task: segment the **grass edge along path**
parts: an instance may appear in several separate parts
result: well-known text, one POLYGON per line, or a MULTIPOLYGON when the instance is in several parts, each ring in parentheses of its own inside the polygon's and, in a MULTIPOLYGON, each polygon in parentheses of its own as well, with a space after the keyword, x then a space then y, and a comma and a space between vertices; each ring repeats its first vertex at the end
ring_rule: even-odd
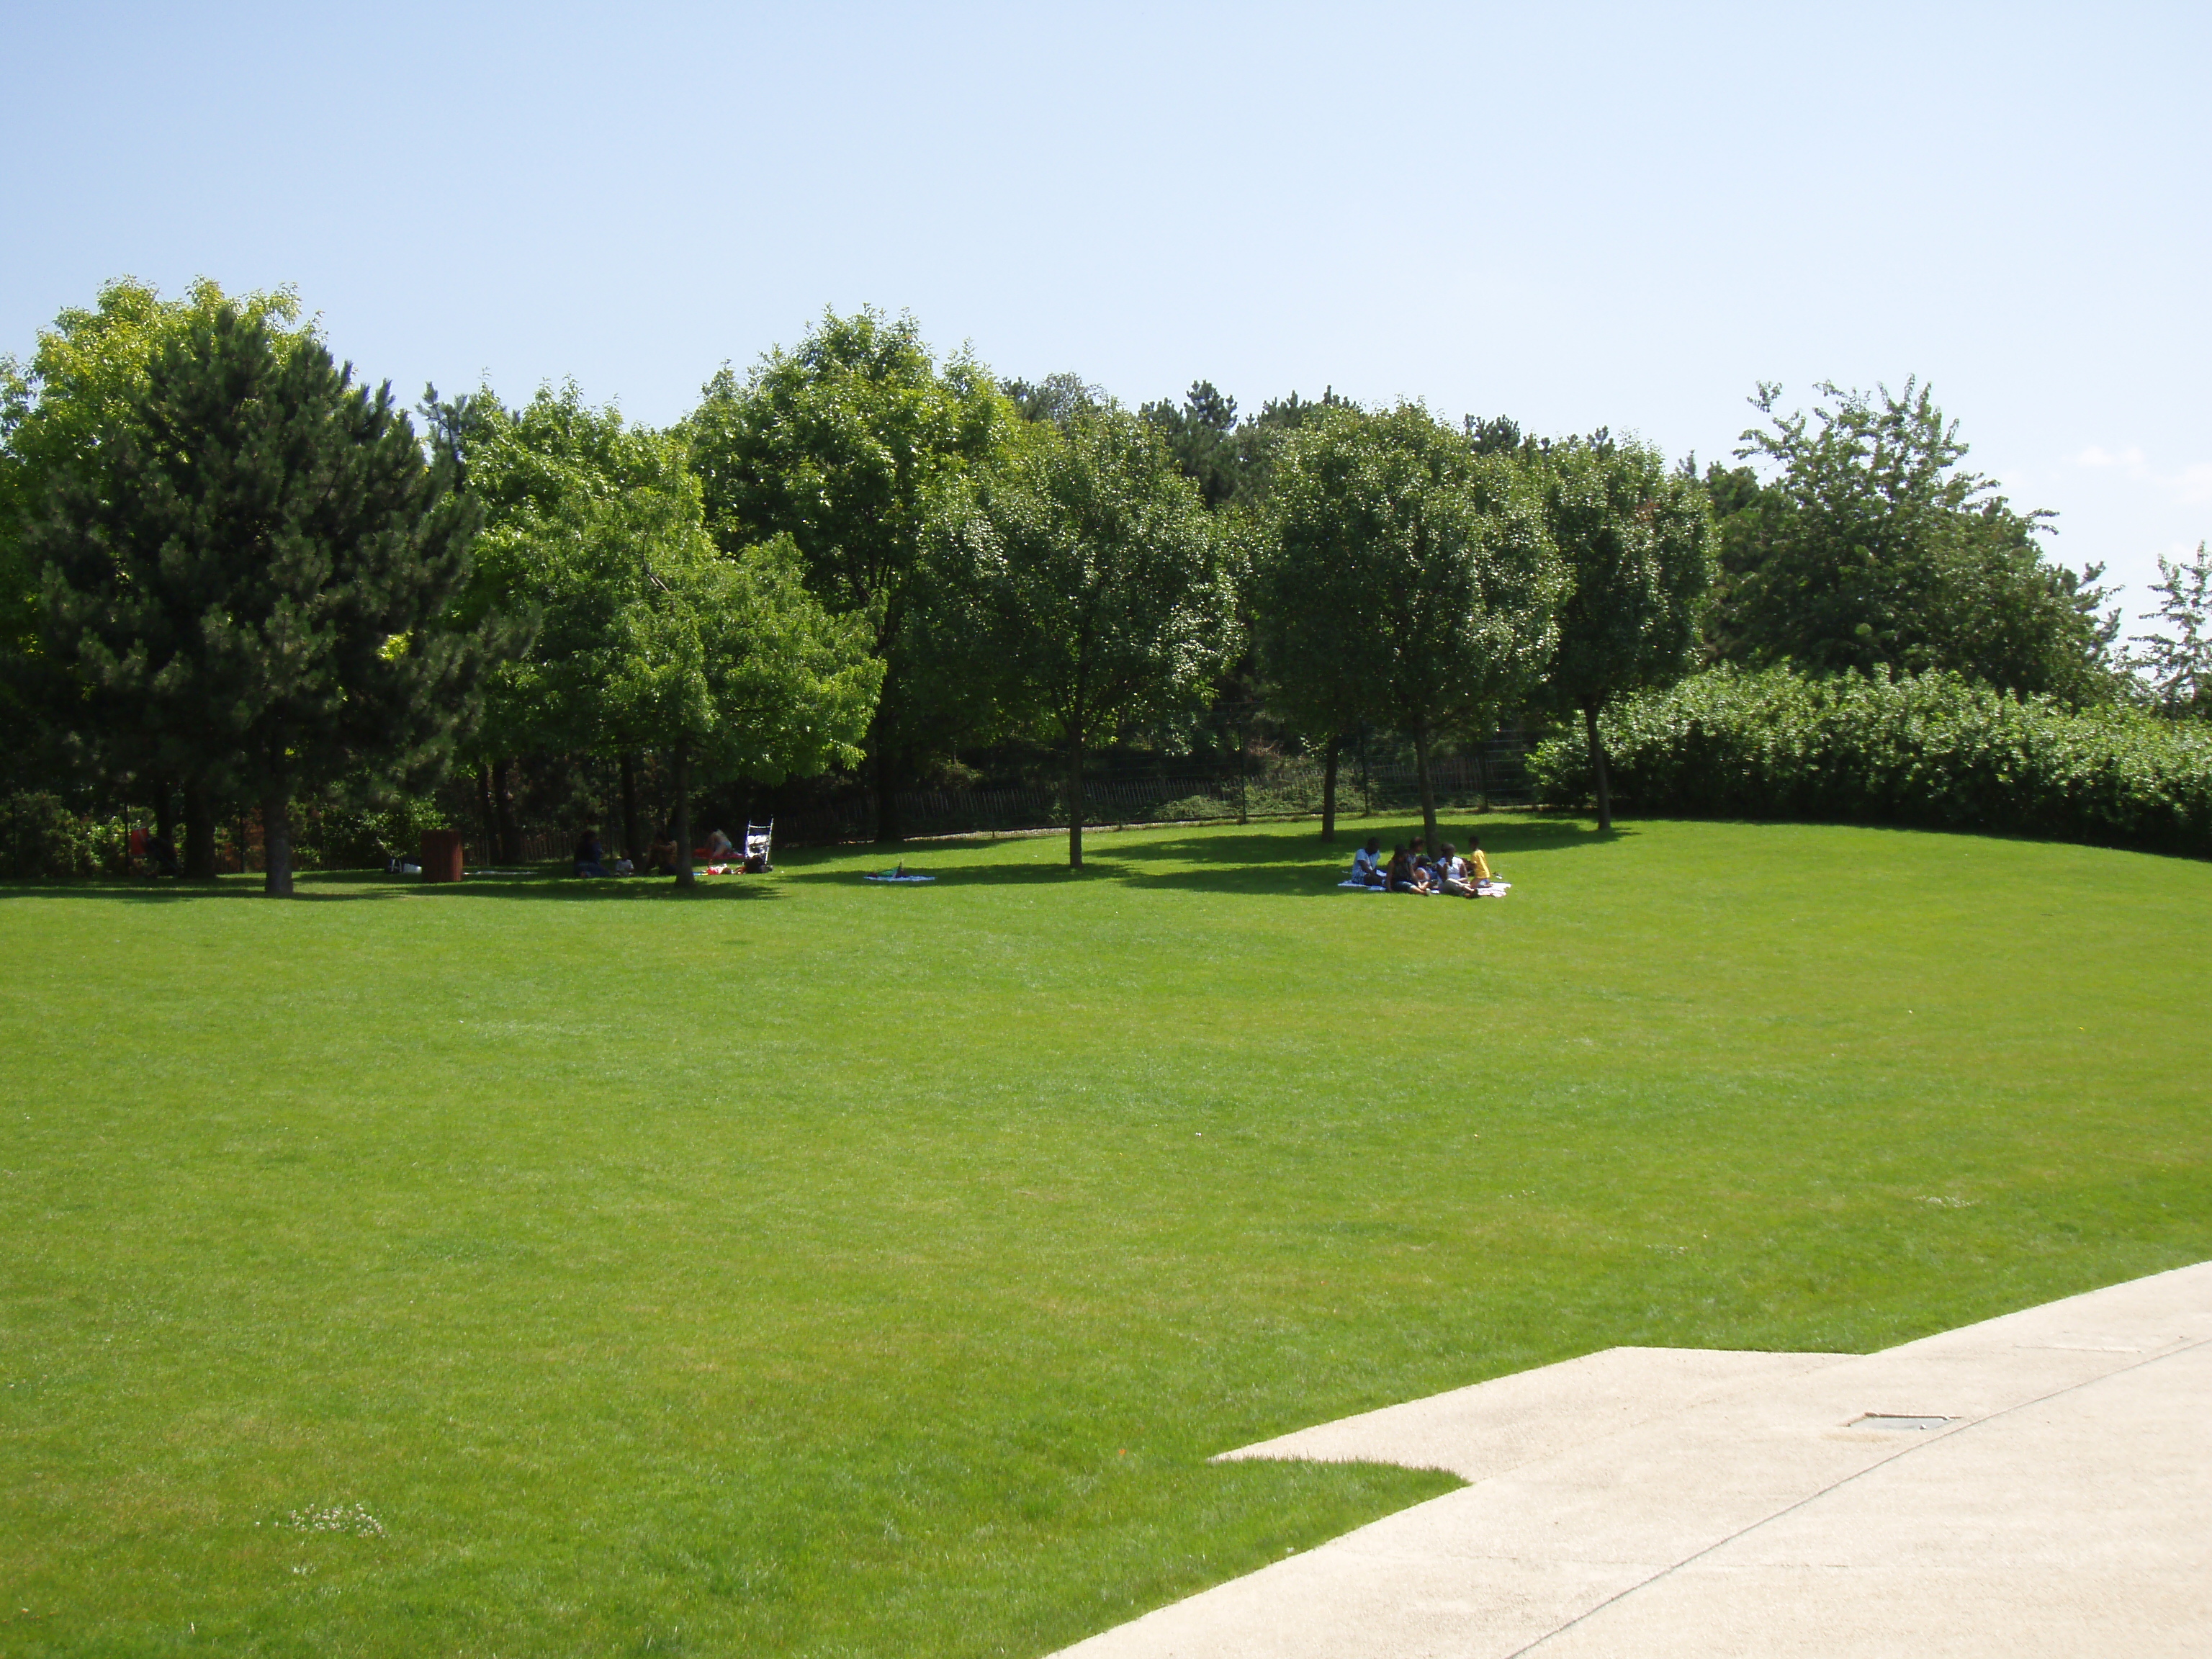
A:
POLYGON ((1837 827, 1640 823, 1605 841, 1573 821, 1496 816, 1479 826, 1515 893, 1498 903, 1365 896, 1330 884, 1359 822, 1332 851, 1304 826, 1098 834, 1079 878, 1049 838, 914 847, 933 886, 871 887, 876 848, 793 854, 776 878, 669 889, 536 878, 434 890, 372 878, 308 878, 295 904, 89 886, 0 890, 0 1654, 1039 1653, 1445 1488, 1447 1479, 1389 1468, 1206 1464, 1209 1454, 1284 1431, 1615 1344, 1865 1350, 2212 1254, 2204 1078, 2212 866, 2086 848, 1837 827))

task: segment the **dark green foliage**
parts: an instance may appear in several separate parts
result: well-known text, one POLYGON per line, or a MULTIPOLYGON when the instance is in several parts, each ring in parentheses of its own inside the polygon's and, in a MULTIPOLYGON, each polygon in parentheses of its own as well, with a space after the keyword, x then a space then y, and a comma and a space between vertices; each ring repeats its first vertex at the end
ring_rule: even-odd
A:
MULTIPOLYGON (((1725 667, 1614 704, 1601 722, 1617 788, 1643 813, 1825 819, 2008 833, 2212 856, 2212 730, 2115 704, 2079 708, 2050 696, 2010 696, 1952 673, 1815 678, 1779 669, 1749 673, 1725 667)), ((1530 764, 1542 798, 1565 804, 1588 799, 1592 783, 1586 754, 1578 737, 1559 736, 1540 746, 1530 764)))
POLYGON ((1533 462, 1542 477, 1547 527, 1572 585, 1559 613, 1559 636, 1548 680, 1554 700, 1584 720, 1601 830, 1611 828, 1610 797, 1598 718, 1613 697, 1677 678, 1693 665, 1701 611, 1712 581, 1714 534, 1705 492, 1692 475, 1670 470, 1656 449, 1599 437, 1547 447, 1533 462))
POLYGON ((1218 392, 1210 380, 1194 381, 1181 406, 1164 400, 1142 405, 1139 416, 1159 431, 1179 469, 1197 485, 1208 509, 1224 507, 1237 492, 1241 466, 1236 417, 1237 400, 1218 392))
POLYGON ((1278 455, 1269 532, 1259 548, 1256 587, 1286 697, 1326 726, 1351 707, 1407 734, 1414 744, 1428 838, 1437 838, 1430 755, 1437 735, 1474 722, 1486 709, 1529 688, 1552 653, 1565 582, 1533 482, 1512 458, 1473 453, 1462 435, 1410 404, 1384 414, 1334 408, 1285 440, 1278 455))
POLYGON ((89 823, 50 791, 21 791, 0 797, 0 873, 22 879, 94 874, 100 870, 112 852, 116 836, 112 827, 89 823))
POLYGON ((830 312, 794 351, 772 350, 742 384, 726 368, 706 386, 703 402, 687 423, 693 467, 702 483, 708 526, 728 554, 787 534, 803 557, 812 592, 835 612, 866 618, 872 652, 886 663, 883 687, 866 749, 875 772, 879 837, 895 837, 895 788, 919 760, 957 740, 961 704, 933 704, 926 695, 936 682, 919 665, 931 646, 915 635, 921 612, 909 586, 936 490, 993 453, 1011 424, 1009 406, 984 368, 963 354, 939 365, 910 316, 893 321, 866 308, 844 318, 830 312))
POLYGON ((144 385, 102 424, 89 459, 55 482, 50 514, 26 539, 43 567, 48 653, 77 676, 100 725, 175 762, 177 773, 258 799, 270 844, 268 890, 289 892, 289 813, 295 794, 348 778, 370 785, 435 775, 453 734, 469 720, 478 653, 473 635, 434 624, 466 574, 477 508, 453 490, 451 467, 432 467, 386 386, 370 393, 313 340, 282 350, 264 320, 228 303, 193 315, 152 357, 144 385))
POLYGON ((1086 381, 1071 370, 1048 375, 1036 384, 1015 378, 1001 382, 1001 390, 1024 420, 1065 425, 1079 411, 1104 403, 1107 395, 1102 388, 1086 381))
POLYGON ((1322 411, 1353 407, 1328 386, 1322 400, 1304 399, 1294 391, 1284 398, 1267 400, 1258 412, 1236 420, 1237 399, 1221 393, 1209 380, 1194 381, 1180 405, 1165 400, 1143 404, 1139 415, 1161 433, 1182 473, 1198 485, 1207 507, 1216 510, 1231 507, 1257 511, 1269 491, 1276 449, 1284 435, 1301 429, 1322 411))
POLYGON ((1988 478, 1960 468, 1968 449, 1924 388, 1910 380, 1901 394, 1849 392, 1824 383, 1814 412, 1776 413, 1779 387, 1762 385, 1756 404, 1769 422, 1745 432, 1739 456, 1767 459, 1779 475, 1756 489, 1739 474, 1720 475, 1733 499, 1723 523, 1724 580, 1712 637, 1723 654, 1756 666, 1789 660, 1812 672, 1952 670, 1993 685, 2094 702, 2113 696, 2117 684, 2108 659, 2118 615, 2100 618, 2101 566, 2077 573, 2044 561, 2037 540, 2051 514, 2015 512, 1988 478))
POLYGON ((999 465, 972 473, 946 495, 933 550, 931 577, 965 612, 976 677, 996 679, 1006 703, 1064 744, 1067 766, 1070 867, 1082 867, 1082 794, 1085 750, 1113 738, 1126 723, 1170 715, 1196 701, 1218 675, 1234 641, 1233 585, 1220 534, 1152 425, 1109 404, 1080 411, 1064 426, 1041 423, 1027 429, 999 465))
POLYGON ((191 780, 177 746, 143 718, 112 718, 100 685, 52 654, 42 628, 44 570, 30 538, 49 513, 56 490, 94 458, 105 434, 129 422, 155 354, 198 319, 233 307, 269 326, 279 351, 314 337, 313 324, 300 324, 297 299, 288 289, 230 298, 213 282, 200 278, 181 297, 166 301, 148 283, 127 276, 103 285, 92 307, 66 307, 40 334, 27 362, 0 356, 0 741, 7 750, 0 776, 27 781, 86 782, 158 775, 185 782, 191 845, 208 848, 207 791, 191 780))

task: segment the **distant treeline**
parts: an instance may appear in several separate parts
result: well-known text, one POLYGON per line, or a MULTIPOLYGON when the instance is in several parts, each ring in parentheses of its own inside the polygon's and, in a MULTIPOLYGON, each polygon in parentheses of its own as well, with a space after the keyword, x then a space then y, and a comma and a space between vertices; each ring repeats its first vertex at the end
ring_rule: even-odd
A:
MULTIPOLYGON (((2207 562, 2163 568, 2164 634, 2130 653, 2095 567, 2075 572, 2044 556, 2048 515, 2012 507, 1920 385, 1864 395, 1824 386, 1804 411, 1761 386, 1734 466, 1679 462, 1610 431, 1544 438, 1511 421, 1288 394, 1246 414, 1209 383, 1130 410, 1074 374, 1001 381, 969 355, 935 356, 911 319, 828 313, 797 344, 710 379, 690 416, 657 430, 552 386, 512 407, 487 388, 404 409, 337 362, 289 291, 234 297, 205 282, 175 301, 124 280, 41 333, 29 362, 0 361, 0 695, 13 823, 143 811, 193 878, 214 874, 226 842, 262 842, 270 892, 289 892, 294 848, 333 858, 442 817, 479 817, 497 855, 518 857, 530 806, 602 817, 634 855, 663 822, 688 850, 694 802, 787 799, 841 778, 866 793, 874 834, 897 838, 901 799, 1012 759, 1051 771, 1079 866, 1085 781, 1109 760, 1310 753, 1328 834, 1346 744, 1402 750, 1433 836, 1437 763, 1508 723, 1573 722, 1589 794, 1609 823, 1608 744, 1628 741, 1612 709, 1717 663, 1888 687, 1931 675, 2061 710, 2131 707, 2179 720, 2207 712, 2207 562)), ((1635 744, 1634 789, 1650 805, 1663 768, 1635 744)))

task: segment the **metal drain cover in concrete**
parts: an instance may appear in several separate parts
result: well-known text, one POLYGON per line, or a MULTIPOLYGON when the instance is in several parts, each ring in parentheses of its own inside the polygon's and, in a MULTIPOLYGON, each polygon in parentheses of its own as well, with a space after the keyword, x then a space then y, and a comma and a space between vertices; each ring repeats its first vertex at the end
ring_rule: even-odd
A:
POLYGON ((1942 1416, 1911 1416, 1868 1413, 1846 1425, 1850 1427, 1893 1431, 1929 1431, 1939 1428, 1954 1419, 1942 1416))

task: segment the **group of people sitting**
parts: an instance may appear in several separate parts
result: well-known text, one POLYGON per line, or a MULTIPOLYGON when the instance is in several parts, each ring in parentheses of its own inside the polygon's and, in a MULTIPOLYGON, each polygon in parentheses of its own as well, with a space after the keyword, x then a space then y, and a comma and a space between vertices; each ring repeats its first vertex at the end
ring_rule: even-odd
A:
POLYGON ((149 872, 173 878, 179 874, 180 866, 176 848, 170 839, 155 830, 131 829, 128 836, 128 851, 134 867, 149 872))
POLYGON ((1471 837, 1468 853, 1463 857, 1451 842, 1442 843, 1432 859, 1425 854, 1424 838, 1416 836, 1410 843, 1398 843, 1386 862, 1379 839, 1370 838, 1354 855, 1349 884, 1395 892, 1474 897, 1503 896, 1509 884, 1498 879, 1477 837, 1471 837))
MULTIPOLYGON (((627 857, 609 860, 595 825, 584 827, 573 854, 574 875, 581 878, 673 875, 678 874, 680 848, 668 825, 664 824, 648 846, 642 870, 627 857)), ((764 854, 748 858, 719 828, 711 833, 704 848, 695 849, 695 860, 702 866, 741 866, 750 872, 759 872, 769 868, 764 854)))

